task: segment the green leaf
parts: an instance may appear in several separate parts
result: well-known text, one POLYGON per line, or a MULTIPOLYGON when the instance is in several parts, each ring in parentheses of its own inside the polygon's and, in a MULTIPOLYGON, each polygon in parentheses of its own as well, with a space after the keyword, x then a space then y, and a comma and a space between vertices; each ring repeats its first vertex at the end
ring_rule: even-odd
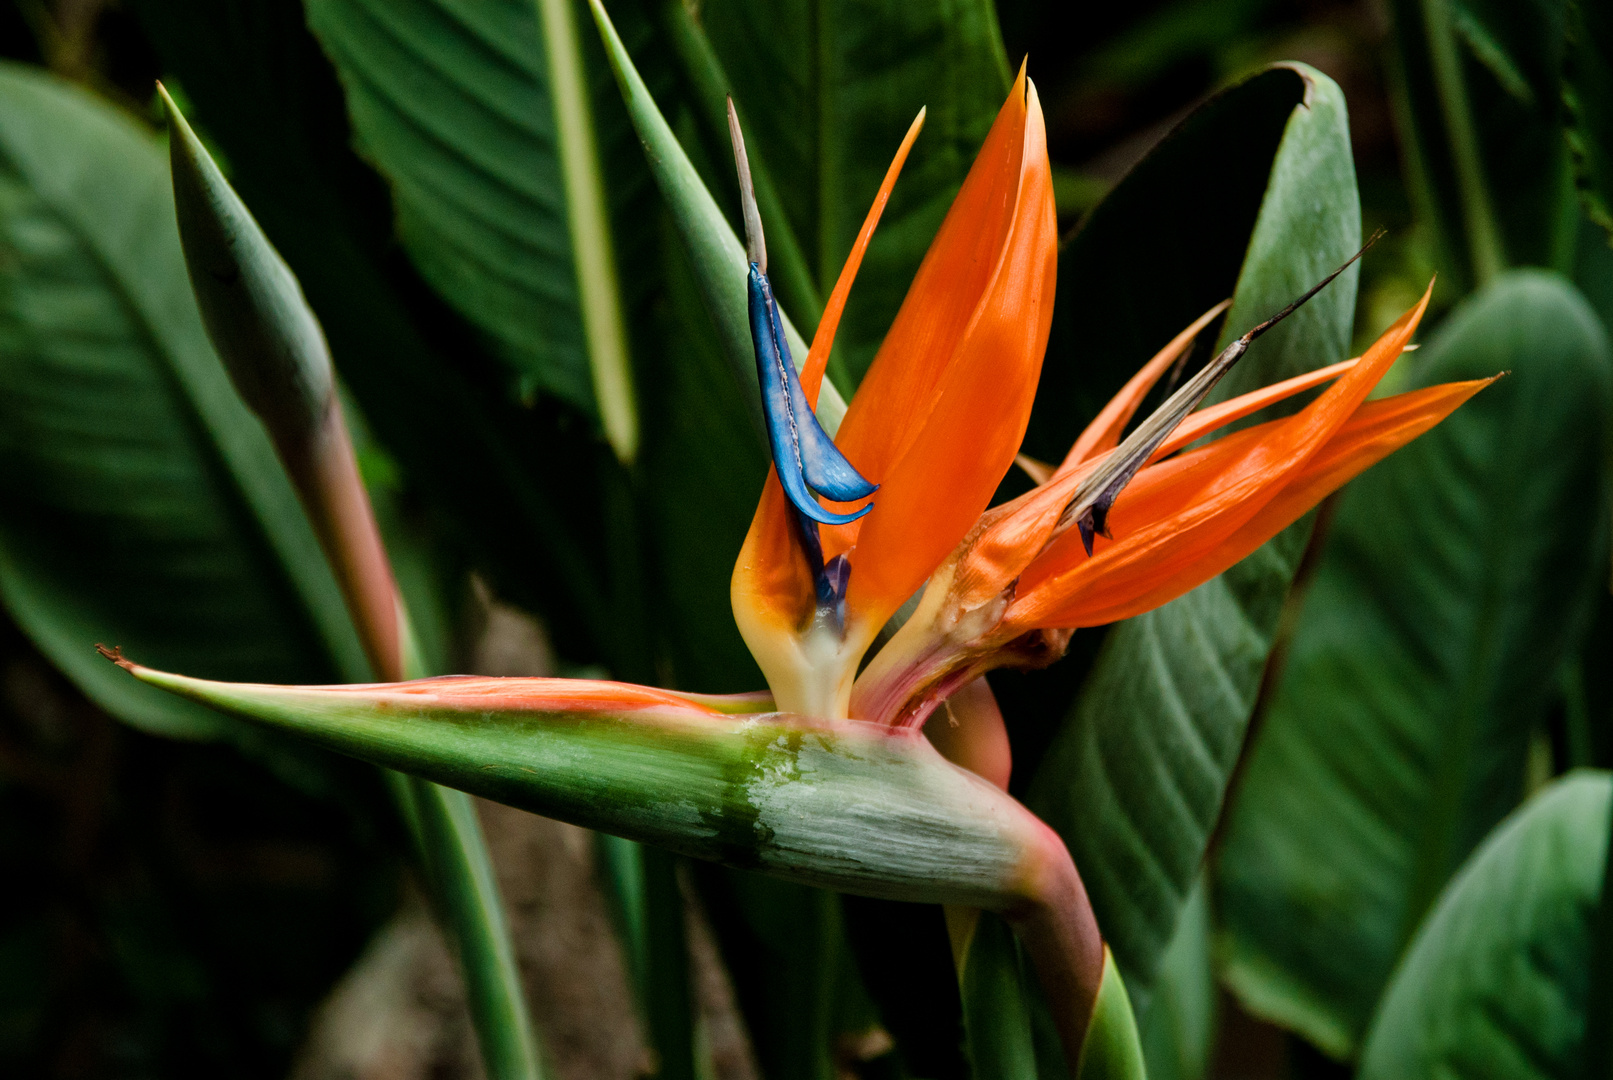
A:
POLYGON ((1288 121, 1306 92, 1305 78, 1292 68, 1272 68, 1226 89, 1200 105, 1141 160, 1087 216, 1061 250, 1052 332, 1026 443, 1026 453, 1046 461, 1060 461, 1081 430, 1149 357, 1208 308, 1233 294, 1288 121))
MULTIPOLYGON (((678 0, 666 0, 662 7, 666 35, 675 49, 694 105, 698 110, 708 162, 725 162, 730 154, 717 152, 731 141, 727 123, 727 102, 733 95, 732 85, 701 23, 699 10, 678 0)), ((821 316, 824 300, 786 213, 771 171, 753 147, 747 158, 769 252, 769 274, 781 304, 799 313, 805 324, 815 324, 821 316)), ((715 181, 726 205, 738 206, 738 190, 727 169, 708 169, 707 183, 715 181)), ((744 130, 749 130, 748 109, 738 102, 735 107, 744 130)), ((841 379, 841 371, 831 377, 841 379)))
POLYGON ((735 101, 749 125, 746 138, 754 158, 764 161, 775 183, 791 235, 802 252, 819 297, 828 297, 898 144, 921 106, 927 109, 926 125, 906 164, 866 256, 837 334, 837 373, 842 388, 856 387, 896 314, 914 274, 1008 92, 1010 82, 994 5, 986 0, 889 0, 876 4, 845 5, 827 0, 782 0, 764 5, 741 0, 709 0, 698 6, 699 19, 730 82, 735 101))
POLYGON ((112 108, 36 70, 0 66, 0 250, 0 370, 8 389, 0 403, 0 462, 9 510, 0 524, 0 589, 12 614, 50 659, 111 713, 148 730, 188 737, 218 737, 236 728, 213 712, 116 678, 93 653, 93 643, 121 644, 174 667, 236 679, 363 679, 369 671, 330 571, 263 430, 240 400, 206 339, 180 251, 165 153, 155 139, 112 108))
POLYGON ((1483 284, 1507 265, 1533 265, 1565 270, 1572 255, 1575 221, 1569 157, 1565 141, 1562 90, 1567 0, 1391 0, 1393 87, 1419 221, 1432 230, 1442 270, 1459 295, 1483 284))
MULTIPOLYGON (((1091 674, 1031 781, 1029 805, 1063 836, 1086 882, 1099 923, 1135 999, 1146 1011, 1149 989, 1194 882, 1243 738, 1280 612, 1310 525, 1303 520, 1228 572, 1158 610, 1111 629, 1091 674)), ((1233 284, 1216 274, 1246 249, 1223 339, 1272 314, 1348 258, 1360 243, 1360 220, 1344 102, 1336 83, 1307 67, 1272 68, 1213 99, 1185 122, 1105 200, 1065 255, 1078 282, 1109 276, 1093 300, 1076 308, 1099 345, 1090 362, 1122 379, 1233 284), (1263 144, 1271 148, 1257 177, 1246 171, 1228 176, 1229 214, 1258 205, 1252 235, 1208 232, 1202 271, 1169 226, 1178 212, 1216 213, 1190 192, 1199 179, 1263 144), (1156 303, 1173 314, 1146 316, 1155 336, 1125 331, 1131 311, 1148 311, 1156 303), (1138 235, 1126 232, 1123 219, 1146 222, 1157 206, 1164 222, 1138 235), (1230 183, 1237 175, 1260 186, 1251 190, 1230 183), (1239 151, 1223 154, 1223 139, 1239 151)), ((1349 341, 1356 280, 1353 267, 1286 324, 1259 341, 1226 379, 1231 392, 1342 359, 1349 341)))
POLYGON ((748 422, 750 403, 729 371, 717 333, 701 298, 698 282, 673 228, 663 217, 659 266, 666 296, 651 313, 651 325, 665 343, 662 363, 647 365, 642 379, 648 399, 660 404, 645 416, 644 491, 648 511, 657 524, 652 533, 662 623, 674 685, 705 692, 738 693, 764 686, 766 682, 739 634, 730 605, 729 588, 735 560, 751 522, 769 466, 767 451, 748 422))
POLYGON ((1355 482, 1342 497, 1323 558, 1303 603, 1286 664, 1231 810, 1218 869, 1227 981, 1248 1009, 1293 1028, 1336 1057, 1352 1054, 1395 962, 1445 881, 1521 796, 1527 739, 1557 691, 1560 669, 1577 648, 1607 564, 1608 482, 1605 441, 1613 434, 1613 361, 1603 329, 1576 291, 1551 274, 1516 270, 1465 301, 1407 366, 1419 386, 1510 371, 1437 428, 1355 482))
POLYGON ((531 0, 467 3, 424 0, 309 0, 307 22, 338 69, 359 149, 389 181, 402 245, 425 279, 483 334, 497 354, 544 389, 581 408, 592 409, 592 394, 544 43, 531 0))
POLYGON ((1359 1075, 1365 1080, 1426 1076, 1520 1080, 1582 1077, 1582 1046, 1589 1027, 1606 1024, 1608 1017, 1587 1015, 1586 998, 1594 924, 1608 848, 1610 785, 1607 773, 1581 771, 1552 784, 1496 829, 1451 882, 1396 970, 1365 1041, 1359 1075))

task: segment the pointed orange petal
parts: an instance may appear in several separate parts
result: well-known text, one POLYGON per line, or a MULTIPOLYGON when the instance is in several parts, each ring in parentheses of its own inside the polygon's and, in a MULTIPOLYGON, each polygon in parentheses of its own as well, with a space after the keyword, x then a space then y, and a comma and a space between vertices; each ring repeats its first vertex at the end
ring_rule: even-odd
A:
POLYGON ((1075 441, 1058 471, 1064 472, 1117 445, 1125 428, 1148 393, 1164 374, 1192 344, 1204 327, 1228 308, 1232 301, 1224 300, 1207 311, 1174 338, 1134 375, 1100 412, 1075 441))
MULTIPOLYGON (((995 253, 949 247, 931 253, 902 311, 923 314, 924 320, 899 318, 881 351, 886 373, 856 396, 842 430, 842 446, 859 470, 882 485, 874 506, 856 534, 847 599, 849 616, 870 635, 913 593, 973 526, 1011 464, 1024 436, 1050 328, 1057 260, 1056 220, 1041 108, 1033 85, 1027 89, 1020 147, 1010 155, 1018 182, 1003 200, 1011 212, 1010 229, 995 253), (969 259, 990 254, 991 274, 969 305, 968 319, 948 354, 928 351, 949 344, 934 337, 936 326, 958 321, 956 280, 977 274, 969 259)), ((826 556, 848 541, 844 530, 825 530, 826 556)), ((1013 97, 997 125, 1013 115, 1013 97)))
MULTIPOLYGON (((1492 379, 1441 385, 1365 404, 1256 512, 1208 543, 1181 543, 1193 519, 1224 512, 1225 508, 1196 502, 1183 512, 1155 522, 1135 535, 1137 542, 1119 541, 1063 574, 1048 578, 1028 588, 1023 604, 1017 600, 1005 623, 1021 629, 1099 625, 1140 614, 1172 600, 1237 563, 1350 479, 1444 419, 1492 379)), ((1221 441, 1246 445, 1260 440, 1258 427, 1221 441)))
POLYGON ((983 295, 988 289, 1014 221, 1020 187, 1027 115, 1025 75, 1022 70, 919 268, 900 309, 849 408, 835 441, 862 474, 879 483, 919 432, 983 295))
POLYGON ((1351 358, 1260 389, 1190 414, 1155 452, 1149 461, 1157 461, 1226 425, 1253 414, 1282 400, 1318 386, 1340 376, 1359 362, 1359 358, 1351 358))
POLYGON ((1110 514, 1110 531, 1117 539, 1096 545, 1092 558, 1077 549, 1070 533, 1054 541, 1021 576, 1020 596, 1027 596, 1052 577, 1064 578, 1078 568, 1083 576, 1102 577, 1110 588, 1139 590, 1165 553, 1187 558, 1212 548, 1260 510, 1353 413, 1412 336, 1431 293, 1432 284, 1419 303, 1379 337, 1359 361, 1315 401, 1293 416, 1239 432, 1200 450, 1145 468, 1123 493, 1110 514))
MULTIPOLYGON (((731 601, 744 636, 749 626, 761 631, 760 623, 792 632, 810 617, 815 601, 813 575, 796 547, 789 506, 772 467, 731 579, 731 601)), ((899 146, 828 301, 800 375, 807 401, 815 407, 835 333, 853 282, 873 232, 926 116, 922 108, 899 146)))
POLYGON ((800 372, 801 383, 808 402, 815 407, 836 331, 852 286, 875 228, 888 202, 895 183, 925 120, 927 109, 921 109, 907 132, 890 165, 831 293, 818 324, 807 358, 800 372))

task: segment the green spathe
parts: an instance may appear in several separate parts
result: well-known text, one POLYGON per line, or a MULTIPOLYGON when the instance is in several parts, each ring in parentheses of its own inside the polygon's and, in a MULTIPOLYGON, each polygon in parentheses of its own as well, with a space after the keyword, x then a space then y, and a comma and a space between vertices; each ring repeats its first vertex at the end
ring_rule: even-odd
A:
POLYGON ((332 364, 324 336, 296 280, 218 168, 161 84, 157 87, 170 124, 170 160, 179 230, 192 284, 207 330, 242 398, 263 421, 277 441, 308 436, 322 427, 335 396, 332 364))
POLYGON ((453 694, 457 678, 368 687, 286 687, 215 682, 159 672, 124 662, 139 679, 222 709, 244 715, 342 752, 537 813, 737 867, 762 870, 808 884, 889 899, 949 903, 1013 912, 1037 900, 1044 851, 1058 843, 1049 830, 1009 795, 943 759, 921 735, 857 721, 827 723, 779 714, 728 716, 691 704, 567 708, 559 703, 566 680, 512 680, 497 704, 453 694), (521 705, 511 699, 525 687, 544 697, 521 705))

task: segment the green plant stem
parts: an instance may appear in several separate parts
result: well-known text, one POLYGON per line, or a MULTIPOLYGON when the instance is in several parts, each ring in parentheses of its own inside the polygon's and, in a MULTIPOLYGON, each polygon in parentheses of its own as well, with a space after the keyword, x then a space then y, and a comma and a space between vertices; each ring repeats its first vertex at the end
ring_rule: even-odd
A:
POLYGON ((1480 157, 1477 133, 1470 105, 1450 7, 1451 0, 1421 0, 1433 76, 1441 108, 1460 197, 1475 287, 1482 287, 1502 271, 1505 261, 1480 157))
POLYGON ((697 1068, 683 895, 677 883, 675 858, 670 853, 605 833, 597 833, 596 848, 604 882, 612 900, 634 987, 639 1015, 658 1058, 657 1080, 692 1080, 701 1071, 697 1068))
MULTIPOLYGON (((384 770, 390 787, 414 841, 439 917, 456 942, 471 1018, 489 1080, 541 1080, 545 1074, 507 923, 504 906, 474 803, 466 793, 390 770, 384 770)), ((412 679, 428 675, 399 597, 404 675, 412 679)))
POLYGON ((493 1080, 539 1080, 544 1075, 497 884, 474 805, 467 794, 411 777, 406 781, 436 905, 457 941, 470 1012, 487 1074, 493 1080))
POLYGON ((1036 1080, 1038 1072, 1025 984, 1026 974, 1010 927, 995 914, 948 907, 947 914, 949 929, 956 939, 966 937, 968 942, 955 941, 955 961, 958 965, 967 1053, 974 1080, 1036 1080), (973 921, 972 930, 961 930, 958 924, 973 921), (957 955, 959 944, 964 951, 957 955))
POLYGON ((586 71, 580 51, 571 0, 534 0, 544 40, 574 264, 594 392, 606 436, 620 461, 629 465, 637 455, 639 428, 609 217, 591 111, 586 71))
POLYGON ((697 1073, 694 1037, 694 1018, 684 900, 676 875, 676 856, 661 847, 640 846, 645 920, 645 981, 643 985, 647 1026, 660 1063, 656 1080, 695 1080, 697 1073))
POLYGON ((601 877, 612 906, 631 979, 636 991, 642 1020, 645 1003, 643 989, 647 985, 648 957, 643 871, 640 844, 606 833, 595 833, 595 851, 601 877))

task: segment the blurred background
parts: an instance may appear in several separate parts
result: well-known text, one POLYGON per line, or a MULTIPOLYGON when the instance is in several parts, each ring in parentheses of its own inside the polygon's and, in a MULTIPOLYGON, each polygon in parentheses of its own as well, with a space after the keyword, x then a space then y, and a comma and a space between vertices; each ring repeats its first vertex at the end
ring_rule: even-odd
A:
MULTIPOLYGON (((374 770, 265 738, 254 745, 164 739, 117 722, 91 702, 0 613, 0 1075, 20 1077, 461 1077, 479 1071, 452 965, 412 881, 401 831, 374 770)), ((233 178, 253 177, 246 201, 280 184, 313 230, 325 209, 297 206, 296 173, 317 166, 337 190, 345 229, 407 312, 421 344, 395 343, 384 306, 369 309, 365 326, 328 328, 341 361, 343 339, 371 334, 397 367, 343 373, 365 406, 416 390, 409 349, 449 354, 460 382, 443 394, 453 408, 489 407, 504 443, 523 459, 565 463, 547 497, 562 506, 596 507, 618 497, 605 450, 560 391, 510 377, 497 343, 467 329, 465 312, 448 306, 395 239, 393 192, 353 145, 340 83, 294 1, 207 6, 151 0, 0 0, 0 57, 49 70, 159 128, 153 82, 164 79, 233 178), (215 140, 207 100, 279 92, 296 98, 298 125, 289 135, 263 112, 263 147, 285 161, 242 161, 239 141, 215 140), (251 39, 297 82, 282 85, 206 62, 212 34, 251 39)), ((1367 343, 1414 301, 1437 268, 1459 284, 1436 295, 1436 308, 1461 296, 1464 266, 1415 207, 1394 90, 1390 13, 1383 0, 1135 0, 1122 4, 1000 0, 996 12, 1010 65, 1026 56, 1046 112, 1061 228, 1070 229, 1165 133, 1215 90, 1276 60, 1302 60, 1334 78, 1346 96, 1365 232, 1389 230, 1362 268, 1354 342, 1367 343)), ((387 497, 382 513, 430 554, 425 590, 442 611, 437 649, 450 669, 497 674, 603 671, 653 682, 668 661, 701 690, 749 689, 703 676, 698 657, 643 662, 582 646, 523 612, 575 602, 549 595, 544 555, 501 549, 499 510, 471 523, 456 520, 449 467, 410 458, 407 412, 362 452, 366 479, 387 497), (487 575, 486 566, 525 563, 531 572, 487 575)), ((629 1076, 651 1070, 585 833, 491 807, 485 819, 515 922, 527 984, 560 1077, 629 1076)), ((1238 1078, 1350 1075, 1303 1039, 1248 1016, 1223 994, 1209 1075, 1238 1078)), ((734 1001, 736 973, 724 969, 706 926, 724 912, 703 909, 690 888, 694 990, 717 1076, 758 1075, 734 1001)), ((851 1023, 836 1066, 844 1076, 892 1076, 882 1027, 851 1023)), ((630 308, 674 304, 677 297, 634 295, 630 266, 623 268, 630 308)), ((1611 633, 1605 597, 1595 640, 1611 633)), ((667 497, 698 505, 702 492, 673 491, 667 497)), ((600 558, 610 563, 615 537, 600 536, 600 558)), ((940 1040, 957 1017, 933 1016, 940 1040)), ((682 92, 668 76, 662 102, 682 92)), ((493 497, 472 483, 464 499, 493 497)))

